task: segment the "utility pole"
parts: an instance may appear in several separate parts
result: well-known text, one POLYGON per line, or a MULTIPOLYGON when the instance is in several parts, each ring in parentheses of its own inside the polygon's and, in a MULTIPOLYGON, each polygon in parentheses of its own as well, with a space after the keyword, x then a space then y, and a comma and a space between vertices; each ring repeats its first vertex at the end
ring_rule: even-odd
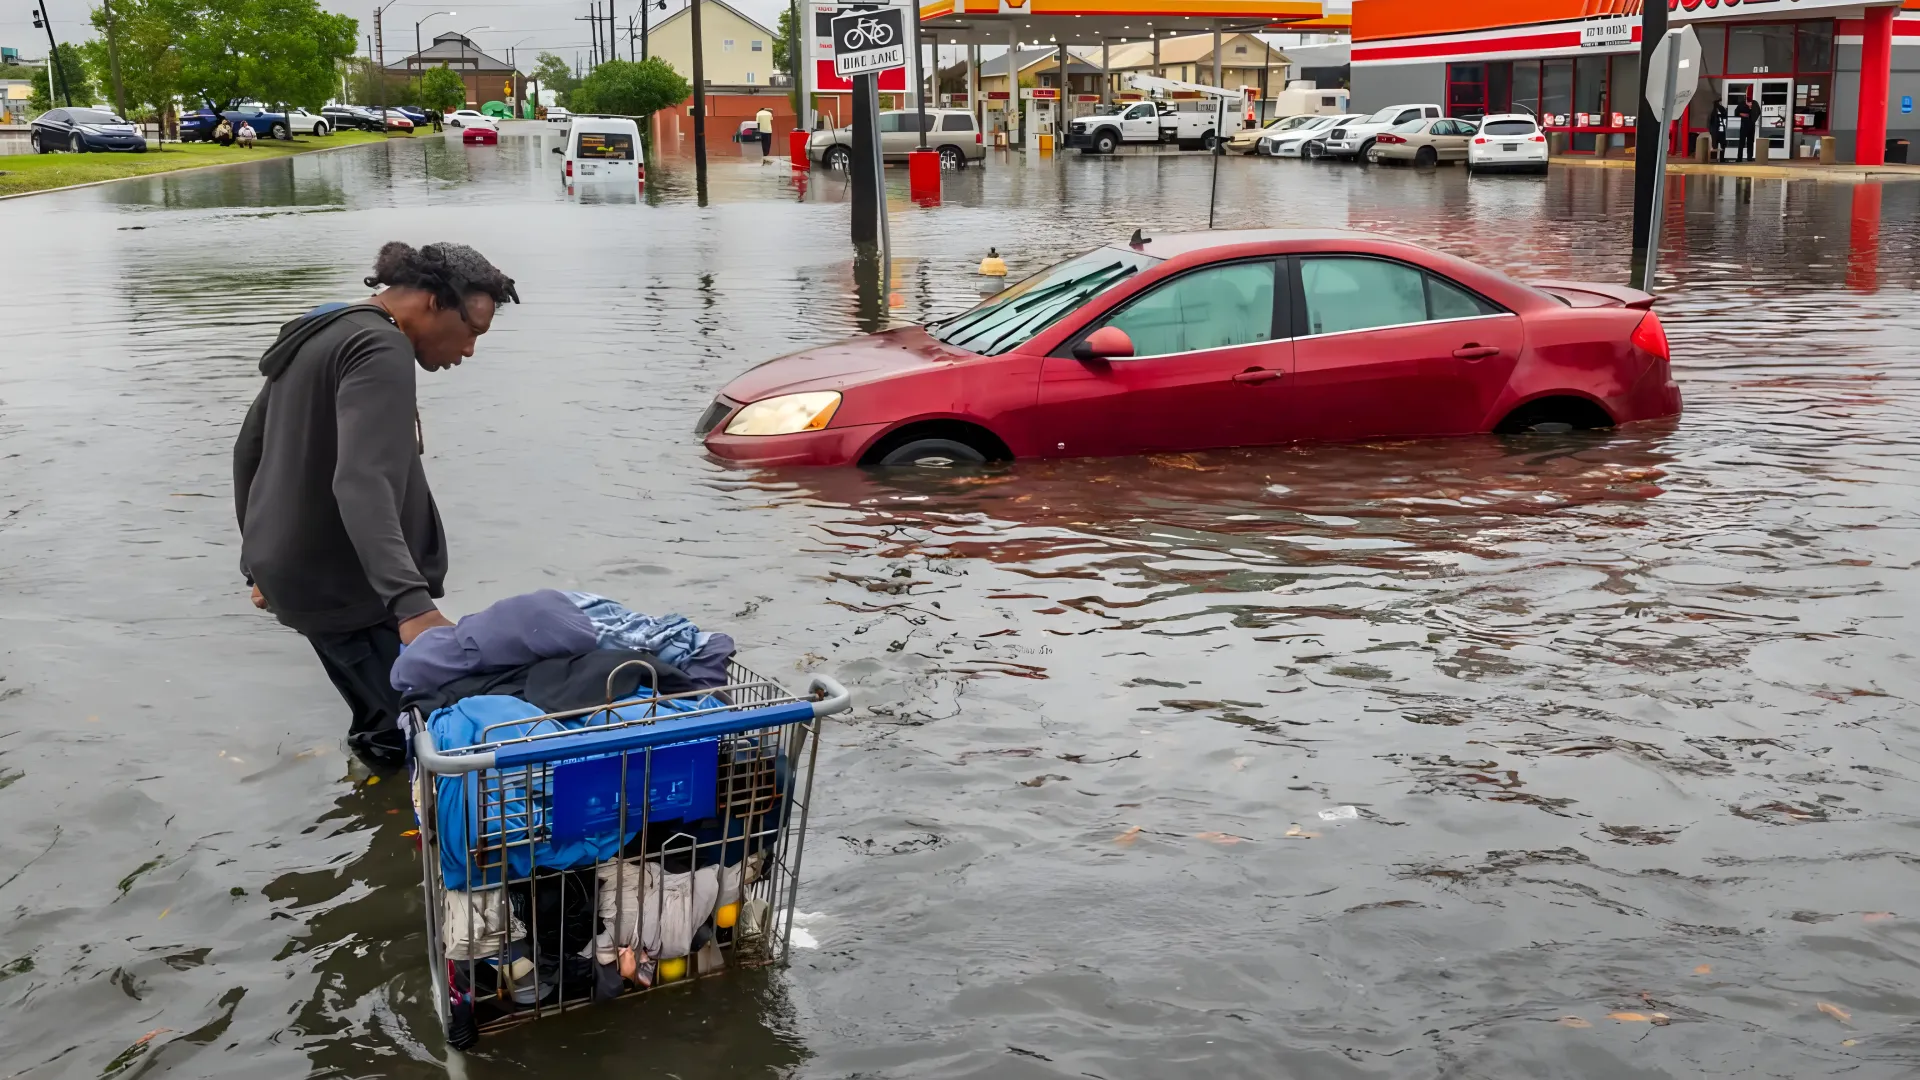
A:
POLYGON ((1632 222, 1632 276, 1634 288, 1646 288, 1652 283, 1640 281, 1646 259, 1646 253, 1654 239, 1651 234, 1655 188, 1661 181, 1664 169, 1664 154, 1655 152, 1666 136, 1667 126, 1653 116, 1654 111, 1645 98, 1645 87, 1652 63, 1654 51, 1665 37, 1668 27, 1668 4, 1658 2, 1643 4, 1641 16, 1642 41, 1636 122, 1635 157, 1635 192, 1632 222))
POLYGON ((614 8, 614 0, 607 0, 606 25, 605 36, 608 48, 609 59, 618 60, 618 52, 616 36, 616 20, 614 8))
POLYGON ((57 88, 69 108, 73 107, 70 88, 66 78, 65 67, 61 60, 50 19, 46 12, 44 0, 40 0, 40 4, 34 11, 34 26, 46 29, 50 47, 49 56, 49 77, 48 94, 50 102, 57 88))
POLYGON ((707 200, 706 103, 703 54, 704 48, 701 14, 702 0, 691 0, 690 9, 692 48, 692 69, 694 112, 693 118, 696 165, 697 202, 704 207, 707 200))
POLYGON ((104 17, 110 65, 110 72, 115 112, 123 118, 126 113, 121 72, 117 49, 117 28, 110 0, 102 0, 102 5, 104 17))
POLYGON ((384 46, 382 28, 383 7, 376 8, 374 19, 374 39, 376 48, 375 69, 374 74, 377 81, 378 104, 382 109, 383 134, 386 120, 384 108, 386 104, 386 90, 384 74, 384 46))

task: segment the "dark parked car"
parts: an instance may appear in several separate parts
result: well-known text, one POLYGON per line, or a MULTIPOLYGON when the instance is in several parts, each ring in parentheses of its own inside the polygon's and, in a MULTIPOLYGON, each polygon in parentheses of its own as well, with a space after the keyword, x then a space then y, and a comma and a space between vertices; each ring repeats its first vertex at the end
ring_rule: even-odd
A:
POLYGON ((236 133, 243 122, 252 125, 257 138, 291 139, 291 134, 285 114, 265 111, 254 105, 239 106, 215 111, 209 102, 208 107, 181 115, 180 135, 181 141, 210 141, 220 118, 228 120, 236 133))
POLYGON ((427 112, 416 107, 408 106, 394 106, 393 110, 406 117, 417 127, 429 124, 430 117, 427 112))
POLYGON ((351 105, 328 105, 322 109, 322 116, 328 120, 336 130, 359 130, 378 131, 383 130, 384 126, 378 114, 374 111, 351 105))
POLYGON ((57 108, 43 114, 31 122, 30 141, 35 153, 47 153, 63 149, 76 153, 92 151, 117 151, 146 152, 148 143, 133 124, 107 110, 84 108, 57 108))

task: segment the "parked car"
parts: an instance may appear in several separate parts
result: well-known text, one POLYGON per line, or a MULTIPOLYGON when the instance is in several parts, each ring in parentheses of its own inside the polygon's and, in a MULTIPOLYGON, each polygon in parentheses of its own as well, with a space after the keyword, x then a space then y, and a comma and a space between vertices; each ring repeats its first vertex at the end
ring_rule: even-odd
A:
MULTIPOLYGON (((293 134, 326 135, 331 128, 324 117, 307 112, 304 108, 296 107, 284 113, 288 128, 293 134)), ((246 101, 235 104, 231 109, 249 118, 258 117, 270 112, 264 104, 256 101, 246 101)), ((248 119, 256 128, 257 134, 264 136, 270 134, 270 125, 264 128, 258 119, 248 119)))
POLYGON ((1324 144, 1323 157, 1365 161, 1373 147, 1375 136, 1393 127, 1422 117, 1437 118, 1443 114, 1441 108, 1435 104, 1392 105, 1366 117, 1359 122, 1340 125, 1331 130, 1324 144))
POLYGON ((545 117, 548 122, 557 123, 564 123, 569 121, 572 115, 566 108, 557 105, 545 107, 545 117))
POLYGON ((377 112, 352 105, 331 104, 322 108, 321 115, 337 130, 356 130, 379 131, 384 130, 384 124, 377 112))
POLYGON ((416 107, 403 105, 391 107, 397 112, 408 119, 414 127, 427 126, 430 122, 430 116, 426 111, 416 107))
POLYGON ((565 134, 564 145, 552 148, 552 152, 563 156, 563 179, 570 191, 576 185, 643 184, 645 180, 641 135, 637 124, 631 117, 583 116, 575 119, 565 134))
POLYGON ((951 318, 859 337, 761 363, 727 383, 695 426, 713 457, 754 465, 951 465, 992 460, 1170 452, 1319 440, 1350 440, 1598 428, 1674 415, 1682 408, 1664 330, 1647 293, 1614 284, 1514 281, 1501 273, 1399 240, 1357 232, 1267 230, 1135 237, 1058 264, 951 318))
POLYGON ((1281 116, 1264 127, 1243 129, 1232 136, 1228 143, 1228 151, 1248 155, 1256 154, 1261 139, 1300 128, 1316 118, 1311 115, 1281 116))
POLYGON ((290 139, 292 132, 286 114, 267 110, 258 102, 237 102, 218 110, 209 101, 203 108, 182 114, 179 127, 181 141, 210 141, 220 119, 225 118, 236 132, 242 123, 251 124, 258 138, 290 139))
POLYGON ((402 131, 410 133, 414 127, 414 122, 397 108, 389 107, 373 110, 376 116, 384 115, 384 127, 386 131, 402 131))
POLYGON ((470 109, 459 109, 445 114, 443 122, 445 126, 456 128, 462 128, 468 123, 476 121, 492 123, 491 119, 479 111, 470 109))
POLYGON ((1525 114, 1495 114, 1483 117, 1475 136, 1468 144, 1467 167, 1469 174, 1504 171, 1524 171, 1545 175, 1549 168, 1549 149, 1546 137, 1533 116, 1525 114))
POLYGON ((134 125, 108 109, 84 108, 55 108, 31 121, 29 139, 33 152, 42 154, 62 150, 78 153, 93 151, 147 152, 147 142, 134 125))
POLYGON ((1421 118, 1398 125, 1377 135, 1371 154, 1374 161, 1407 163, 1428 167, 1444 162, 1466 161, 1468 154, 1469 142, 1479 129, 1476 123, 1462 119, 1447 118, 1433 119, 1421 118))
POLYGON ((1261 139, 1256 145, 1258 151, 1275 157, 1316 158, 1322 154, 1325 139, 1332 130, 1342 124, 1356 121, 1363 118, 1355 114, 1311 117, 1308 122, 1293 130, 1261 139))
MULTIPOLYGON (((963 169, 968 162, 984 160, 985 155, 984 140, 968 110, 928 109, 926 147, 939 151, 942 167, 963 169)), ((887 110, 879 114, 880 143, 884 161, 905 162, 909 153, 921 147, 918 110, 887 110)), ((837 129, 814 131, 809 138, 807 152, 811 162, 842 171, 851 165, 853 136, 851 126, 837 129)))

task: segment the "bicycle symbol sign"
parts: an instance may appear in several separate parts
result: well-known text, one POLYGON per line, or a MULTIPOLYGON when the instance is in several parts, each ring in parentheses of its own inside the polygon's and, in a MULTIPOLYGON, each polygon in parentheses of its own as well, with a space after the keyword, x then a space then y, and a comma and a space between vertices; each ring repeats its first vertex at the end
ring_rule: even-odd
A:
POLYGON ((836 75, 845 78, 907 66, 904 9, 892 7, 875 10, 853 12, 833 18, 831 25, 836 75))

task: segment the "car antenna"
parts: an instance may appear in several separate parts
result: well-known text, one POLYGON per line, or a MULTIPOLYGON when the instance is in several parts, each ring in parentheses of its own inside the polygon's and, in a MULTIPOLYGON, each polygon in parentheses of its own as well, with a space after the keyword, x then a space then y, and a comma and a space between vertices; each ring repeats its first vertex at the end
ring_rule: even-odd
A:
POLYGON ((1145 237, 1142 229, 1136 228, 1129 242, 1130 246, 1136 249, 1142 248, 1146 244, 1151 242, 1150 238, 1145 237))

